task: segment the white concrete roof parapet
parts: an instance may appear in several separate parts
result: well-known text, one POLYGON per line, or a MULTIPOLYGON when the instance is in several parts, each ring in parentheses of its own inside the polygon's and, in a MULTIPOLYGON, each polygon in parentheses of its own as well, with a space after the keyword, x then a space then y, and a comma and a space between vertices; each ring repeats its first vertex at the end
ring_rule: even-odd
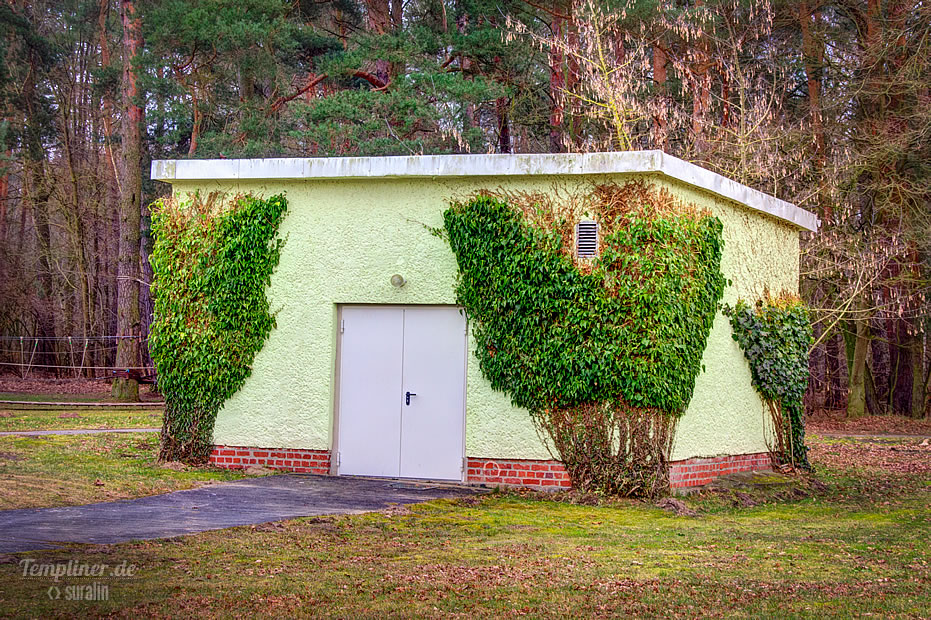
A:
POLYGON ((366 178, 564 175, 593 175, 635 173, 657 173, 737 202, 807 230, 817 231, 820 223, 815 215, 794 205, 658 150, 603 153, 567 154, 489 154, 365 157, 241 159, 183 160, 157 160, 152 162, 151 175, 153 179, 169 182, 205 180, 233 181, 242 180, 280 180, 366 178))

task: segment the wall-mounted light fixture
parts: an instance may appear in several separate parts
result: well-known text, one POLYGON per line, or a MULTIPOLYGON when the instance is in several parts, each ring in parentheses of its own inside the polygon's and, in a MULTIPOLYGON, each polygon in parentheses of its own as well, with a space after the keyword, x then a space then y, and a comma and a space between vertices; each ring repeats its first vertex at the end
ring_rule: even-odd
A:
POLYGON ((395 287, 399 288, 403 287, 406 283, 405 278, 399 274, 393 274, 390 279, 390 284, 395 287))

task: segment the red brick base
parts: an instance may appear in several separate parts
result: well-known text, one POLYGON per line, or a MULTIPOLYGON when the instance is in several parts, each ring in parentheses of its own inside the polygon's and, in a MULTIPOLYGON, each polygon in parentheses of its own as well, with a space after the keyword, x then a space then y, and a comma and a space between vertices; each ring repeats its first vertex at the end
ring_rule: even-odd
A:
POLYGON ((467 473, 466 482, 472 484, 483 484, 491 486, 508 486, 531 487, 547 489, 566 488, 571 487, 570 479, 562 463, 554 460, 510 460, 480 459, 469 457, 467 461, 467 473))
MULTIPOLYGON (((553 460, 487 459, 468 457, 467 462, 466 483, 481 485, 527 487, 549 490, 571 487, 571 481, 562 463, 553 460)), ((210 463, 221 468, 242 469, 251 465, 296 472, 322 474, 330 474, 330 452, 323 450, 284 449, 271 449, 225 446, 215 446, 210 456, 210 463)), ((670 487, 675 488, 685 488, 701 486, 722 475, 745 471, 762 471, 771 470, 771 462, 768 453, 757 453, 740 455, 690 459, 670 462, 670 487)))
MULTIPOLYGON (((491 486, 514 486, 550 489, 571 487, 571 483, 564 467, 560 462, 552 460, 501 460, 468 458, 467 483, 484 484, 491 486)), ((710 482, 718 476, 743 471, 767 471, 772 469, 770 458, 767 453, 750 454, 690 459, 670 462, 670 487, 675 488, 685 488, 701 486, 710 482)))
POLYGON ((711 482, 715 478, 728 474, 747 471, 772 471, 772 463, 768 453, 749 454, 703 458, 694 458, 670 463, 670 487, 675 488, 684 488, 701 486, 711 482))
POLYGON ((214 446, 209 460, 211 464, 221 468, 238 469, 243 469, 251 465, 261 466, 272 469, 304 473, 330 474, 330 452, 325 450, 285 449, 272 449, 226 446, 214 446))

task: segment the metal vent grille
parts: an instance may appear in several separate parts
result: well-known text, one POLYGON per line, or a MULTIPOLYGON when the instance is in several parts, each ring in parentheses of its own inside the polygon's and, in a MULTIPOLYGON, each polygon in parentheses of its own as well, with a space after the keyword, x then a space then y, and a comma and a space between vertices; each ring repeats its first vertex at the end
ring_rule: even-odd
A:
POLYGON ((593 257, 597 255, 598 245, 598 224, 594 221, 581 221, 577 224, 576 231, 576 245, 577 256, 581 258, 593 257))

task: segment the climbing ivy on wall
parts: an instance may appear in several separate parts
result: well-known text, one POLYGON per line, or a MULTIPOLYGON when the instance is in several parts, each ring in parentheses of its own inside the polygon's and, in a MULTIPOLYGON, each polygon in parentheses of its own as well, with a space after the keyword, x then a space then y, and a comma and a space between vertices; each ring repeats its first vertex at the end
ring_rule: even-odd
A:
POLYGON ((542 195, 481 195, 451 206, 444 214, 445 232, 460 269, 456 296, 471 320, 480 368, 494 389, 508 393, 514 404, 528 409, 545 439, 563 461, 576 487, 613 494, 655 495, 668 489, 667 462, 676 422, 689 404, 708 335, 726 282, 721 274, 722 224, 717 218, 674 200, 670 194, 640 183, 597 186, 577 203, 600 225, 600 254, 584 261, 573 256, 572 238, 576 215, 542 195))
POLYGON ((187 201, 163 200, 154 205, 152 219, 154 246, 150 260, 154 271, 154 318, 149 339, 150 352, 157 369, 159 386, 166 401, 159 459, 199 463, 208 459, 215 418, 223 403, 240 388, 251 371, 252 360, 276 324, 265 292, 279 259, 283 241, 275 237, 288 205, 281 194, 267 199, 246 195, 226 199, 215 193, 203 199, 198 195, 187 201))
POLYGON ((766 403, 771 413, 775 441, 770 450, 777 464, 785 464, 806 469, 810 468, 805 441, 803 398, 809 383, 809 350, 813 341, 812 329, 807 308, 801 300, 791 295, 784 295, 778 298, 761 300, 753 305, 741 300, 733 308, 725 307, 724 311, 730 318, 734 338, 739 344, 750 365, 753 384, 766 403))

